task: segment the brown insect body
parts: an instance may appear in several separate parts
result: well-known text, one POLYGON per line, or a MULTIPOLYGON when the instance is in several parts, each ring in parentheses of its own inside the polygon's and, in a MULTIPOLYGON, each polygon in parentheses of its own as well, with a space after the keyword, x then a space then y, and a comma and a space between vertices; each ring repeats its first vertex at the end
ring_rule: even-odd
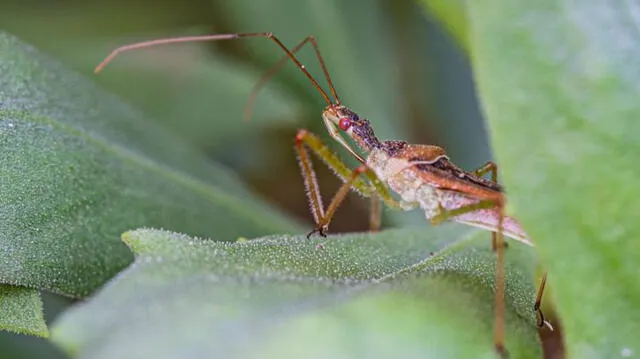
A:
MULTIPOLYGON (((415 165, 408 160, 391 157, 382 150, 373 150, 367 158, 366 165, 375 171, 376 175, 400 196, 409 205, 404 208, 408 210, 414 208, 416 203, 425 213, 425 217, 430 220, 436 217, 441 209, 448 210, 454 210, 467 205, 476 204, 482 199, 489 200, 495 198, 499 201, 502 194, 488 187, 481 188, 480 193, 486 192, 486 196, 480 196, 475 193, 471 195, 467 189, 478 185, 466 179, 458 179, 452 178, 443 185, 442 176, 443 171, 426 164, 415 165), (438 182, 432 180, 435 175, 439 178, 438 182)), ((500 214, 497 209, 478 209, 478 210, 461 214, 451 218, 451 220, 491 231, 497 231, 500 214)), ((503 216, 502 231, 504 235, 531 246, 533 245, 520 225, 513 217, 503 216)), ((437 161, 449 161, 445 157, 437 161)), ((473 175, 465 172, 467 177, 473 175)))
MULTIPOLYGON (((323 113, 324 121, 335 124, 341 129, 346 126, 345 118, 350 122, 348 128, 342 131, 357 144, 361 152, 366 155, 365 165, 376 173, 379 180, 385 183, 402 198, 401 205, 404 210, 410 210, 419 206, 424 212, 427 219, 432 220, 443 210, 450 211, 485 200, 495 202, 495 208, 486 208, 460 214, 449 219, 476 227, 497 232, 501 214, 498 209, 504 202, 503 188, 496 183, 463 170, 449 161, 443 149, 437 146, 409 144, 403 141, 379 141, 367 120, 361 118, 354 112, 342 105, 332 105, 327 107, 323 113)), ((519 223, 513 217, 503 216, 501 225, 503 234, 528 245, 533 245, 519 223)))

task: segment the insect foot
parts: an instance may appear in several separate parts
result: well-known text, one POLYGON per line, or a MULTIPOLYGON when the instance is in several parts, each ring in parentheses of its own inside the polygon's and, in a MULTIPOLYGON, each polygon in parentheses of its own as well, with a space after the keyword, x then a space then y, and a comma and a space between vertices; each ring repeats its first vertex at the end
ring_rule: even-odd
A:
POLYGON ((309 239, 312 235, 316 233, 323 237, 327 238, 328 227, 327 225, 323 225, 315 228, 307 234, 306 238, 309 239))

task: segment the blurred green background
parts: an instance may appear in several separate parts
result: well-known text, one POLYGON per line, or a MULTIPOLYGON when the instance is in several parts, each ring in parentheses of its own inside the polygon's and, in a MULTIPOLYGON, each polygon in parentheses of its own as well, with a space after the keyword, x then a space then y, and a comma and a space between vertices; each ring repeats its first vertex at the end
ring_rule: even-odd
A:
MULTIPOLYGON (((259 2, 247 0, 136 1, 45 1, 1 2, 0 7, 0 27, 90 78, 137 107, 150 118, 168 127, 219 162, 234 170, 259 194, 313 227, 292 145, 296 129, 307 127, 331 144, 321 121, 322 99, 296 67, 288 64, 259 95, 251 122, 242 122, 242 114, 251 88, 264 72, 283 55, 268 39, 254 39, 168 46, 123 55, 98 76, 92 70, 113 48, 126 43, 166 36, 212 33, 270 31, 291 47, 309 35, 316 37, 342 102, 371 121, 381 139, 400 139, 443 146, 455 162, 470 170, 491 159, 483 123, 475 96, 466 54, 448 33, 419 4, 408 0, 386 1, 313 1, 274 0, 259 2)), ((0 332, 0 358, 65 357, 45 341, 0 332)), ((367 226, 367 202, 351 194, 332 223, 331 232, 365 230, 367 226)), ((383 222, 388 225, 427 225, 421 213, 393 213, 386 210, 383 222)), ((329 171, 316 163, 320 185, 327 200, 340 184, 329 171)), ((48 323, 71 301, 54 296, 44 296, 45 310, 48 323)), ((300 51, 301 61, 324 83, 311 47, 300 51)), ((349 157, 337 146, 333 146, 345 158, 349 157)))

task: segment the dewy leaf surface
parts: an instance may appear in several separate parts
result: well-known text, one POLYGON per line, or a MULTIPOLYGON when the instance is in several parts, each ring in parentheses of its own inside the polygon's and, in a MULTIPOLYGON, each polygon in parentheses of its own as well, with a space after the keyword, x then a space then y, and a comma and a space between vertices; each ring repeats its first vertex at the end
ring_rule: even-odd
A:
POLYGON ((42 310, 42 301, 37 291, 27 288, 2 284, 0 284, 0 330, 5 330, 19 333, 47 337, 48 333, 42 310))
MULTIPOLYGON (((268 237, 242 243, 225 243, 200 240, 165 231, 141 230, 126 233, 123 237, 136 256, 136 262, 87 302, 65 313, 53 326, 52 340, 75 358, 136 357, 140 358, 219 357, 234 358, 345 357, 495 358, 492 341, 494 261, 488 234, 453 225, 446 225, 436 229, 409 229, 331 237, 322 243, 302 237, 268 237)), ((516 358, 540 358, 534 315, 531 310, 533 298, 531 249, 515 243, 509 248, 508 304, 508 348, 516 358)))
POLYGON ((132 256, 118 238, 123 231, 141 226, 155 226, 211 237, 217 240, 233 240, 239 236, 251 237, 267 233, 296 231, 295 225, 252 196, 235 177, 223 168, 210 163, 204 156, 145 119, 141 114, 71 71, 7 34, 0 34, 0 189, 0 282, 47 290, 73 296, 84 296, 130 262, 132 256))
POLYGON ((468 2, 474 65, 482 101, 491 126, 497 155, 514 210, 538 245, 541 256, 550 273, 550 285, 565 332, 566 345, 570 359, 633 357, 640 355, 638 336, 640 332, 640 222, 638 218, 638 200, 640 196, 640 120, 640 4, 632 1, 489 1, 468 2))

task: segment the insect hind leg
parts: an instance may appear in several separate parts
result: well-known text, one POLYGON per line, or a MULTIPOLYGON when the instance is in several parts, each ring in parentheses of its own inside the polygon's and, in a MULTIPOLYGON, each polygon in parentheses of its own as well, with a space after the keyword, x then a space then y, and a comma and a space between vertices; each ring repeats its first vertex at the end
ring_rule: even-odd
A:
POLYGON ((483 209, 497 209, 499 212, 497 230, 492 232, 492 239, 493 249, 496 254, 495 283, 496 287, 495 294, 495 313, 494 336, 494 348, 501 358, 508 358, 508 353, 505 347, 505 284, 505 254, 506 244, 503 233, 504 211, 504 204, 501 202, 497 203, 492 200, 483 200, 475 203, 463 206, 450 210, 445 209, 439 204, 438 214, 431 219, 432 224, 438 224, 446 220, 463 214, 472 212, 483 209))
POLYGON ((505 347, 505 289, 506 285, 505 276, 505 256, 506 244, 503 233, 504 209, 504 205, 499 204, 499 215, 497 231, 492 232, 492 242, 496 256, 495 281, 496 282, 495 301, 494 345, 495 349, 502 358, 508 358, 508 353, 505 347))

